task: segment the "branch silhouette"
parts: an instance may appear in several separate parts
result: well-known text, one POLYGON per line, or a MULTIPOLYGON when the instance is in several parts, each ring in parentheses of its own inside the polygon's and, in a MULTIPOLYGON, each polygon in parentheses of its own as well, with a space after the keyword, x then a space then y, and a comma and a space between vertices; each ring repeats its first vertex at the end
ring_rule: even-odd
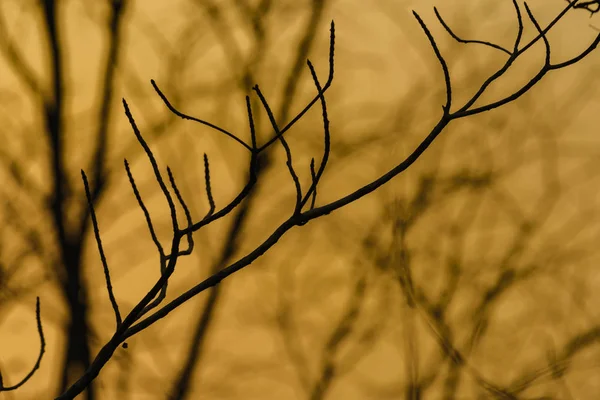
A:
MULTIPOLYGON (((426 36, 439 63, 444 77, 446 99, 439 119, 430 132, 408 156, 380 177, 352 192, 324 205, 316 205, 316 193, 320 179, 325 171, 330 151, 330 129, 325 94, 333 82, 334 68, 335 27, 332 21, 330 30, 329 71, 326 83, 322 85, 310 61, 306 61, 317 93, 288 123, 280 127, 258 85, 253 88, 271 123, 274 135, 261 146, 257 142, 253 114, 249 95, 246 99, 251 145, 238 136, 213 124, 178 111, 169 101, 155 82, 151 81, 153 87, 170 111, 181 118, 191 120, 210 127, 235 141, 250 153, 248 180, 235 198, 217 212, 213 201, 208 159, 205 155, 205 190, 210 209, 204 218, 194 223, 185 200, 181 196, 169 167, 167 171, 170 189, 166 183, 156 159, 138 127, 127 102, 123 99, 124 112, 139 144, 144 150, 153 170, 155 179, 169 207, 172 229, 172 237, 168 252, 155 234, 151 217, 137 188, 135 179, 125 159, 125 168, 135 197, 144 214, 150 234, 159 254, 161 275, 152 287, 123 319, 113 294, 107 264, 104 258, 97 223, 94 216, 94 227, 105 273, 107 288, 117 323, 114 334, 102 347, 83 375, 56 399, 73 399, 90 385, 113 355, 119 346, 126 346, 126 340, 159 321, 180 306, 200 293, 219 284, 222 280, 250 265, 276 244, 286 232, 355 202, 378 189, 413 165, 452 121, 498 108, 517 99, 534 87, 548 72, 568 67, 580 61, 592 52, 600 42, 600 35, 579 55, 563 62, 552 63, 549 43, 546 35, 568 11, 574 8, 585 8, 575 0, 565 8, 545 27, 541 28, 526 3, 527 15, 539 34, 525 44, 521 44, 524 25, 519 5, 513 1, 516 11, 518 28, 512 52, 486 41, 465 41, 456 36, 435 9, 439 21, 454 39, 463 43, 477 43, 500 50, 509 56, 503 65, 484 81, 474 95, 462 105, 453 105, 453 88, 447 63, 435 39, 420 15, 413 11, 414 16, 426 36), (296 202, 291 215, 272 232, 268 238, 246 255, 164 304, 169 280, 175 271, 179 258, 191 254, 194 247, 192 234, 203 227, 228 215, 246 198, 258 181, 257 170, 260 155, 278 141, 286 152, 286 165, 295 188, 296 202), (293 155, 284 135, 318 102, 321 106, 324 137, 324 152, 319 166, 315 172, 314 158, 311 164, 311 183, 308 189, 303 189, 293 164, 293 155), (519 57, 540 40, 544 42, 546 53, 544 65, 530 80, 512 94, 484 105, 474 106, 490 85, 504 75, 519 57), (187 223, 187 227, 180 227, 178 221, 178 208, 183 209, 187 223), (187 239, 187 248, 181 249, 183 239, 187 239), (310 199, 311 203, 308 210, 303 210, 310 199), (177 204, 172 197, 177 197, 177 204)), ((463 358, 450 343, 440 343, 448 347, 448 352, 460 363, 463 358)), ((334 351, 340 338, 333 334, 329 350, 334 351)), ((89 213, 95 216, 93 201, 89 201, 89 213)), ((86 193, 90 193, 85 175, 82 171, 86 193)), ((39 323, 42 346, 41 357, 44 347, 42 331, 39 323)), ((27 378, 39 367, 39 361, 27 378)), ((352 319, 354 314, 350 313, 348 318, 352 319)))
POLYGON ((4 386, 3 378, 0 370, 0 393, 4 391, 13 391, 19 388, 29 381, 40 367, 43 356, 45 352, 45 346, 46 346, 41 319, 40 300, 38 296, 36 299, 36 319, 38 334, 40 338, 40 349, 38 357, 34 365, 28 374, 19 382, 13 385, 8 386, 4 386))

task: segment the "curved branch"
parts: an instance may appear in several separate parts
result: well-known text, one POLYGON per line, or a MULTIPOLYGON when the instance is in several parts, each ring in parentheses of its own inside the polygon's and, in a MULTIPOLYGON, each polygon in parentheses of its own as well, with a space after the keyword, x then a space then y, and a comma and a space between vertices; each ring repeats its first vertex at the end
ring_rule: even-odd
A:
POLYGON ((41 319, 40 302, 39 296, 36 299, 36 316, 37 328, 40 339, 40 351, 36 362, 28 374, 18 383, 14 385, 10 386, 4 386, 1 373, 0 374, 0 392, 7 391, 12 391, 17 389, 24 385, 28 381, 30 380, 35 373, 40 367, 41 361, 45 352, 45 344, 46 346, 43 330, 41 319))
POLYGON ((463 39, 456 35, 453 31, 445 21, 440 14, 437 8, 438 7, 434 7, 434 12, 440 23, 452 38, 458 42, 464 44, 479 44, 487 46, 503 52, 509 55, 513 54, 505 48, 499 45, 490 42, 478 40, 467 39, 463 39))

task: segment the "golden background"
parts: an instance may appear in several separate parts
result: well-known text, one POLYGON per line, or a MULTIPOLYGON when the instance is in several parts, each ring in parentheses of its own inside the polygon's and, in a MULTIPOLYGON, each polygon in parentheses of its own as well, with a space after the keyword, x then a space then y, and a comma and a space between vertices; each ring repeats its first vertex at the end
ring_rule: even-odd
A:
MULTIPOLYGON (((378 191, 330 215, 293 229, 259 260, 129 340, 127 349, 119 349, 82 399, 459 399, 511 398, 600 399, 599 363, 598 184, 600 146, 597 137, 599 55, 596 51, 572 67, 550 73, 527 94, 500 109, 454 121, 417 163, 378 191), (188 389, 179 395, 176 391, 186 365, 192 367, 188 389), (447 342, 459 349, 467 362, 453 362, 447 342)), ((209 209, 204 189, 203 152, 210 156, 213 194, 218 208, 228 203, 246 180, 248 156, 233 141, 201 125, 172 116, 149 83, 153 78, 177 109, 216 124, 249 141, 244 95, 251 95, 260 141, 272 136, 272 128, 250 87, 259 84, 280 123, 286 122, 317 93, 304 60, 310 57, 322 82, 326 81, 330 20, 336 25, 335 79, 326 96, 331 123, 332 151, 328 168, 319 186, 318 205, 332 201, 379 177, 413 151, 439 118, 445 97, 443 75, 428 41, 411 12, 416 9, 432 32, 451 70, 455 105, 467 101, 486 78, 502 65, 507 55, 483 46, 457 44, 435 18, 434 5, 458 35, 512 46, 516 31, 515 11, 510 1, 298 0, 232 0, 122 1, 117 31, 110 29, 111 0, 54 1, 58 51, 52 48, 43 1, 6 0, 0 1, 1 227, 0 236, 0 367, 5 385, 14 384, 31 369, 40 348, 35 323, 35 296, 39 296, 47 347, 39 371, 18 391, 0 393, 0 399, 52 398, 84 371, 78 356, 66 361, 72 312, 63 285, 78 268, 92 358, 113 333, 115 322, 91 225, 79 236, 77 220, 87 205, 79 170, 92 174, 97 138, 105 132, 107 140, 102 169, 106 183, 95 207, 116 297, 125 315, 159 277, 158 255, 122 165, 126 156, 164 247, 170 242, 170 212, 124 114, 120 98, 125 98, 163 170, 169 165, 196 221, 209 209), (61 245, 51 206, 54 183, 46 110, 56 92, 52 64, 61 60, 61 159, 66 186, 62 219, 69 239, 83 249, 81 263, 64 264, 70 248, 61 245)), ((275 148, 236 230, 234 214, 196 233, 194 254, 181 259, 169 286, 167 301, 255 248, 293 211, 294 190, 280 145, 275 148), (233 252, 224 257, 228 239, 233 252)), ((580 10, 569 13, 549 35, 554 63, 570 58, 585 49, 596 35, 600 20, 580 10)), ((321 158, 323 142, 321 114, 318 103, 287 135, 303 185, 308 188, 310 158, 321 158)), ((540 69, 545 55, 541 41, 523 56, 479 101, 481 105, 512 93, 540 69)), ((566 5, 562 1, 536 0, 527 4, 544 26, 566 5)), ((524 42, 537 34, 525 16, 524 42)))

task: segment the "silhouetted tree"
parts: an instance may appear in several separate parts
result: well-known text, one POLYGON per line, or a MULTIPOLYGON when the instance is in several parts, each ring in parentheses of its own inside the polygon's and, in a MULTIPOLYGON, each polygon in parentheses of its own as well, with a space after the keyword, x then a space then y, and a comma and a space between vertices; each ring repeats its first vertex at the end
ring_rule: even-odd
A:
MULTIPOLYGON (((331 144, 327 103, 324 97, 334 77, 334 25, 331 25, 329 72, 326 82, 321 83, 310 61, 308 65, 317 94, 292 118, 290 112, 302 60, 307 56, 322 14, 324 2, 313 1, 311 15, 283 93, 280 109, 275 114, 258 85, 253 86, 253 101, 246 97, 249 139, 195 117, 185 114, 152 82, 154 88, 169 110, 176 116, 202 124, 220 132, 247 154, 248 170, 246 182, 227 205, 218 208, 211 189, 218 180, 212 179, 208 155, 203 157, 206 201, 209 206, 204 218, 195 221, 169 166, 165 177, 155 153, 145 139, 127 103, 123 100, 125 114, 137 139, 149 161, 169 210, 172 236, 167 250, 157 234, 157 228, 127 160, 125 166, 128 178, 160 258, 160 276, 149 290, 123 318, 113 288, 95 211, 106 184, 106 161, 108 124, 116 50, 112 50, 106 80, 103 85, 107 104, 100 108, 98 142, 87 168, 92 180, 82 171, 88 208, 82 207, 74 195, 66 171, 62 139, 64 96, 62 64, 56 21, 56 3, 49 1, 42 4, 52 55, 52 95, 41 103, 50 140, 52 181, 50 208, 60 246, 57 268, 66 266, 61 277, 71 316, 63 384, 66 390, 59 399, 73 398, 87 389, 88 398, 94 397, 90 385, 120 346, 127 347, 127 340, 148 327, 203 291, 211 290, 195 328, 188 357, 174 383, 170 398, 183 398, 188 395, 192 373, 202 354, 202 345, 220 295, 219 285, 223 279, 251 264, 271 248, 291 229, 342 208, 375 191, 414 164, 451 122, 498 108, 519 98, 540 81, 548 72, 568 67, 586 57, 600 43, 600 34, 581 54, 559 63, 550 58, 550 43, 546 35, 567 12, 579 4, 572 2, 543 29, 525 4, 525 11, 537 33, 528 41, 523 40, 524 20, 521 7, 513 1, 519 26, 516 38, 511 48, 484 41, 460 39, 435 10, 442 25, 455 40, 464 43, 476 43, 503 53, 507 60, 497 72, 489 76, 471 98, 457 106, 447 62, 430 31, 418 14, 412 12, 429 41, 443 72, 446 98, 439 120, 414 151, 381 176, 349 194, 319 206, 317 192, 331 153, 331 144), (240 233, 266 167, 273 165, 272 150, 278 143, 283 151, 288 173, 293 184, 295 196, 292 213, 265 240, 239 259, 235 258, 240 233), (86 291, 81 274, 83 244, 88 230, 93 230, 99 250, 116 327, 112 337, 102 345, 97 357, 90 357, 86 291), (195 245, 193 233, 233 213, 223 248, 208 278, 172 298, 167 297, 167 286, 179 260, 192 254, 195 245), (312 157, 308 171, 299 172, 286 134, 316 103, 320 103, 324 133, 322 154, 318 162, 312 157), (503 76, 518 59, 538 41, 546 47, 546 58, 542 67, 534 76, 511 94, 486 103, 481 100, 490 85, 503 76), (260 107, 266 114, 273 133, 264 141, 257 133, 255 118, 260 107), (67 210, 65 199, 69 199, 77 217, 67 210), (74 384, 70 384, 72 374, 82 375, 74 384), (75 228, 67 228, 73 219, 75 228), (186 226, 179 226, 184 217, 186 226)), ((409 308, 424 310, 438 337, 438 344, 455 366, 451 376, 457 376, 467 359, 454 343, 451 331, 439 314, 444 312, 416 287, 405 242, 408 230, 425 209, 438 181, 428 176, 419 184, 416 198, 400 205, 400 216, 395 222, 393 231, 394 245, 389 253, 397 266, 393 271, 409 308)), ((340 347, 354 328, 363 303, 367 282, 365 273, 358 273, 354 279, 352 295, 337 325, 325 342, 316 375, 307 372, 302 353, 289 337, 286 307, 280 310, 280 325, 289 355, 297 358, 298 376, 312 399, 323 398, 341 366, 336 359, 340 347)), ((234 49, 218 4, 202 3, 228 49, 234 49)), ((482 185, 487 176, 458 175, 441 184, 451 191, 482 185)), ((254 25, 256 42, 260 43, 262 29, 259 22, 271 2, 262 2, 261 7, 250 9, 242 1, 238 4, 254 25)), ((486 325, 487 293, 475 314, 476 324, 470 346, 476 346, 477 338, 486 325)), ((125 2, 113 0, 110 34, 113 41, 118 42, 118 23, 125 2)), ((417 399, 425 386, 418 376, 412 375, 406 394, 417 399)), ((511 393, 476 375, 485 388, 505 397, 511 393)), ((248 91, 252 78, 252 63, 247 63, 248 69, 238 84, 248 91)), ((19 58, 12 45, 6 45, 6 53, 18 64, 19 58)), ((38 306, 38 324, 42 343, 40 358, 45 350, 38 306)), ((508 278, 504 274, 493 288, 515 277, 514 269, 508 278)), ((370 327, 363 335, 371 341, 373 331, 370 327)), ((450 290, 455 281, 451 274, 448 283, 450 290)), ((373 246, 372 240, 366 240, 365 247, 373 246)), ((240 61, 232 51, 232 62, 240 61)), ((29 82, 28 73, 22 79, 29 82)))

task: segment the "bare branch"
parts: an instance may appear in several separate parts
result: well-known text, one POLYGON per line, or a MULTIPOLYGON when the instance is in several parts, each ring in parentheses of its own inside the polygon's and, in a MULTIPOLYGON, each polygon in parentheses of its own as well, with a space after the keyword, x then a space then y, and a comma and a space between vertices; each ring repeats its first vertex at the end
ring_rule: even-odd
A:
POLYGON ((7 391, 12 391, 17 389, 23 385, 32 378, 35 373, 39 368, 41 364, 41 361, 45 352, 45 344, 46 346, 43 330, 41 319, 40 300, 38 296, 36 299, 36 318, 38 334, 40 338, 40 351, 36 362, 29 373, 18 383, 14 385, 10 386, 4 386, 4 385, 1 373, 0 374, 0 392, 7 391))
POLYGON ((178 116, 183 119, 194 121, 218 131, 242 145, 245 148, 251 152, 252 148, 239 138, 230 132, 209 122, 190 116, 179 111, 173 106, 159 88, 155 81, 152 78, 151 83, 155 90, 163 101, 169 110, 174 114, 178 116))
POLYGON ((302 191, 299 179, 294 169, 291 150, 286 140, 280 131, 274 116, 268 103, 260 90, 257 84, 253 88, 256 92, 263 105, 264 108, 267 113, 268 117, 275 132, 275 136, 279 139, 286 154, 286 164, 295 187, 296 197, 295 209, 294 214, 301 212, 302 195, 302 191))
MULTIPOLYGON (((552 65, 549 60, 550 48, 545 35, 574 4, 570 4, 546 28, 541 29, 527 6, 529 17, 540 34, 519 50, 524 25, 517 2, 513 1, 517 13, 518 29, 514 53, 498 47, 510 56, 501 68, 484 82, 474 96, 455 112, 451 112, 452 100, 452 85, 447 64, 441 53, 431 32, 418 14, 413 13, 428 39, 443 70, 446 93, 446 99, 441 116, 430 132, 408 156, 380 177, 351 193, 320 207, 314 207, 318 183, 326 167, 330 150, 330 131, 325 94, 333 79, 334 64, 333 60, 335 35, 333 21, 331 27, 329 58, 329 76, 322 88, 312 64, 307 62, 318 93, 284 128, 280 128, 268 103, 257 85, 253 88, 266 111, 274 131, 274 136, 258 148, 249 97, 246 98, 252 144, 248 145, 232 133, 209 123, 181 113, 173 108, 154 82, 153 86, 163 101, 172 112, 182 118, 195 121, 215 129, 242 144, 251 154, 248 182, 228 205, 216 212, 211 190, 208 157, 204 157, 206 190, 210 208, 208 214, 200 221, 193 223, 188 209, 180 194, 170 169, 167 170, 172 188, 186 214, 187 228, 179 228, 175 204, 159 170, 155 157, 139 131, 126 102, 123 100, 126 115, 138 141, 145 151, 170 210, 173 229, 170 254, 166 255, 153 231, 151 220, 138 191, 126 161, 125 166, 138 203, 142 209, 161 258, 161 275, 149 291, 136 305, 117 328, 112 337, 102 348, 84 375, 58 399, 72 399, 84 390, 99 373, 121 343, 155 323, 198 294, 219 284, 224 279, 254 262, 277 243, 287 231, 346 206, 375 191, 414 164, 443 131, 453 120, 491 110, 518 98, 536 84, 548 71, 568 66, 582 59, 594 49, 600 40, 600 35, 581 55, 561 64, 552 65), (289 218, 282 223, 259 245, 238 260, 219 270, 166 304, 161 304, 165 296, 167 284, 175 269, 179 257, 191 254, 193 246, 192 233, 230 213, 249 195, 257 180, 257 165, 259 153, 268 148, 279 139, 286 153, 287 167, 296 188, 296 206, 289 218), (303 197, 299 179, 292 165, 292 152, 283 135, 314 105, 317 100, 321 101, 324 135, 324 153, 317 172, 313 158, 310 165, 312 179, 310 188, 303 197), (502 100, 475 108, 473 106, 490 84, 502 76, 519 56, 541 38, 547 46, 546 62, 542 70, 518 91, 502 100), (183 236, 188 237, 188 249, 178 250, 183 236), (303 212, 302 207, 312 198, 310 210, 303 212), (160 305, 160 309, 152 310, 160 305)), ((466 366, 482 387, 491 392, 505 396, 510 394, 488 382, 469 366, 465 357, 450 339, 449 329, 440 314, 438 303, 432 303, 413 282, 410 270, 404 270, 400 277, 412 305, 419 303, 426 314, 426 320, 438 336, 437 341, 449 359, 461 366, 466 366)), ((346 316, 346 320, 331 337, 328 346, 330 353, 334 352, 348 333, 348 326, 356 319, 358 308, 351 308, 346 316)), ((326 362, 323 369, 325 378, 335 370, 333 362, 326 362)), ((451 32, 436 11, 438 18, 447 31, 451 32)), ((356 290, 361 293, 364 288, 359 285, 356 290)))
POLYGON ((312 77, 318 92, 320 101, 322 106, 322 115, 324 134, 324 145, 323 156, 318 170, 315 174, 314 167, 314 157, 311 161, 311 166, 310 164, 312 182, 305 196, 302 200, 299 208, 302 209, 312 194, 311 210, 313 208, 316 200, 316 190, 320 179, 326 167, 330 152, 330 139, 329 118, 328 120, 326 101, 323 92, 314 68, 311 62, 307 60, 307 63, 311 72, 312 77))
POLYGON ((110 276, 110 272, 105 254, 103 248, 99 230, 98 223, 95 212, 92 198, 87 177, 84 171, 82 169, 81 172, 82 178, 88 203, 89 210, 93 226, 95 238, 103 267, 105 278, 108 295, 116 318, 116 327, 118 328, 122 322, 122 320, 118 304, 115 298, 110 276))
POLYGON ((438 7, 434 7, 434 12, 440 23, 453 39, 460 43, 467 44, 472 43, 477 44, 481 44, 501 51, 509 55, 513 54, 508 50, 501 46, 487 41, 475 40, 463 39, 456 35, 441 16, 437 8, 438 7))
POLYGON ((452 94, 451 81, 449 72, 447 64, 440 51, 431 33, 419 15, 413 10, 413 14, 416 19, 426 35, 438 60, 439 61, 443 71, 446 90, 446 103, 443 107, 444 113, 448 114, 450 111, 452 99, 452 94))
POLYGON ((214 212, 216 206, 213 198, 212 193, 210 178, 210 171, 208 157, 205 153, 202 159, 204 159, 205 181, 205 188, 210 209, 207 213, 205 218, 211 216, 214 212))
POLYGON ((573 4, 573 8, 578 9, 584 9, 590 12, 590 18, 596 13, 600 12, 600 0, 589 0, 578 2, 578 0, 565 0, 568 2, 572 4, 573 4))
MULTIPOLYGON (((335 26, 332 20, 330 28, 330 37, 329 60, 329 72, 327 81, 323 87, 322 92, 326 92, 331 85, 334 75, 334 58, 335 36, 335 26)), ((283 128, 281 129, 279 134, 283 135, 299 120, 303 117, 306 113, 319 99, 319 93, 283 128)), ((275 136, 261 146, 258 150, 260 152, 267 148, 274 142, 279 139, 275 136)))
MULTIPOLYGON (((170 183, 173 190, 180 204, 184 211, 186 218, 188 228, 193 224, 191 215, 190 211, 181 194, 176 184, 175 179, 170 168, 167 166, 167 171, 170 183)), ((193 250, 194 244, 192 231, 186 235, 188 243, 188 248, 185 250, 179 251, 176 256, 182 256, 191 254, 193 250)), ((207 159, 205 154, 205 156, 205 162, 207 159)))

